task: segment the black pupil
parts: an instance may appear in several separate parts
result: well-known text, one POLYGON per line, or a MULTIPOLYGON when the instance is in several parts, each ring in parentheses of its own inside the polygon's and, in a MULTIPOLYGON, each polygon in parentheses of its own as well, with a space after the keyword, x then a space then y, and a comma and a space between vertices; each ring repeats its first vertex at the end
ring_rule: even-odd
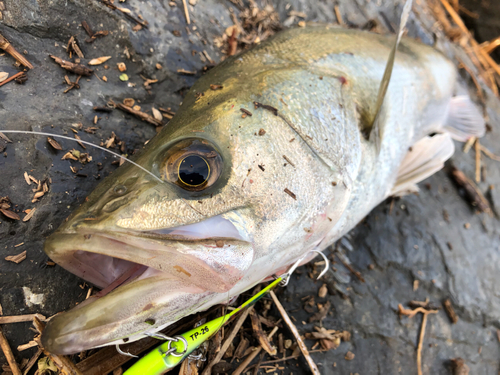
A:
POLYGON ((179 179, 184 183, 188 185, 195 186, 201 185, 206 182, 209 176, 210 171, 207 163, 203 157, 196 155, 192 155, 183 159, 179 167, 179 179))

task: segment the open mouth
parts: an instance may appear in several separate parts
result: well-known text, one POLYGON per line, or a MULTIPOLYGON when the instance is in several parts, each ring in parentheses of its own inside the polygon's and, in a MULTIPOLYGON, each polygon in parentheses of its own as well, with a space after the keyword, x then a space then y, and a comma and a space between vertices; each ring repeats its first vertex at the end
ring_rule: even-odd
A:
POLYGON ((246 248, 248 243, 233 224, 219 215, 197 223, 173 228, 131 233, 121 233, 93 232, 89 230, 72 233, 61 232, 54 235, 48 240, 45 246, 47 254, 62 267, 91 283, 103 289, 102 296, 121 285, 124 285, 133 280, 153 275, 155 271, 168 273, 174 276, 191 278, 196 284, 197 274, 218 271, 222 265, 226 268, 231 266, 223 259, 235 251, 232 247, 240 247, 244 243, 246 248))
POLYGON ((207 296, 221 296, 222 300, 226 300, 229 292, 243 277, 253 261, 253 247, 229 220, 217 216, 198 223, 170 229, 135 233, 110 233, 99 231, 93 233, 88 229, 71 233, 63 231, 57 232, 46 241, 45 250, 54 261, 71 272, 102 289, 99 293, 69 312, 56 316, 47 326, 46 341, 54 352, 67 353, 109 344, 125 338, 141 338, 136 334, 149 329, 154 331, 196 311, 200 311, 205 304, 207 296), (153 324, 145 325, 146 320, 153 324))

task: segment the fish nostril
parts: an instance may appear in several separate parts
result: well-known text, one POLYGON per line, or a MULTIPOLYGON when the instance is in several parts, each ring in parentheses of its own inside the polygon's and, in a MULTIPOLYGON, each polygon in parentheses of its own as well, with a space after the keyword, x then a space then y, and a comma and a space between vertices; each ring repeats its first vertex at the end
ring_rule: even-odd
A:
POLYGON ((115 194, 116 194, 120 196, 124 195, 127 191, 127 187, 123 185, 116 185, 113 190, 115 194))

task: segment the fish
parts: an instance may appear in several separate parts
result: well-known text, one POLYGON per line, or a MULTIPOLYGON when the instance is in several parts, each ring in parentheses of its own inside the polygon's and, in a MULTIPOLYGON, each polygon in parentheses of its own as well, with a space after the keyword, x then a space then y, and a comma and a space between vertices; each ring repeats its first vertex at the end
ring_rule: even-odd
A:
MULTIPOLYGON (((468 96, 454 96, 457 74, 455 65, 439 51, 409 38, 402 38, 395 54, 394 37, 364 31, 319 25, 286 30, 249 50, 225 60, 198 80, 187 94, 177 114, 134 160, 142 168, 126 163, 98 186, 78 209, 46 240, 44 250, 54 262, 103 290, 72 309, 49 320, 41 338, 43 346, 52 353, 69 354, 92 348, 131 342, 153 334, 186 316, 226 302, 259 283, 281 274, 312 250, 324 250, 358 224, 372 209, 391 195, 401 195, 418 190, 417 183, 439 170, 454 151, 453 139, 462 141, 484 135, 484 119, 468 96)), ((312 252, 303 262, 314 258, 312 252)))

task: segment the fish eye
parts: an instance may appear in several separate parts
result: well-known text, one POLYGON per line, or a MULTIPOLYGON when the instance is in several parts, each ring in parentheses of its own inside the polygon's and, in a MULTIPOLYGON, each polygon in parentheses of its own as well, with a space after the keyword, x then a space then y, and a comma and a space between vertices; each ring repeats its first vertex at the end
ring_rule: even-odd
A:
POLYGON ((188 191, 201 191, 213 185, 218 179, 222 171, 222 158, 216 148, 209 142, 202 139, 190 138, 178 142, 169 148, 162 164, 162 178, 188 191))

